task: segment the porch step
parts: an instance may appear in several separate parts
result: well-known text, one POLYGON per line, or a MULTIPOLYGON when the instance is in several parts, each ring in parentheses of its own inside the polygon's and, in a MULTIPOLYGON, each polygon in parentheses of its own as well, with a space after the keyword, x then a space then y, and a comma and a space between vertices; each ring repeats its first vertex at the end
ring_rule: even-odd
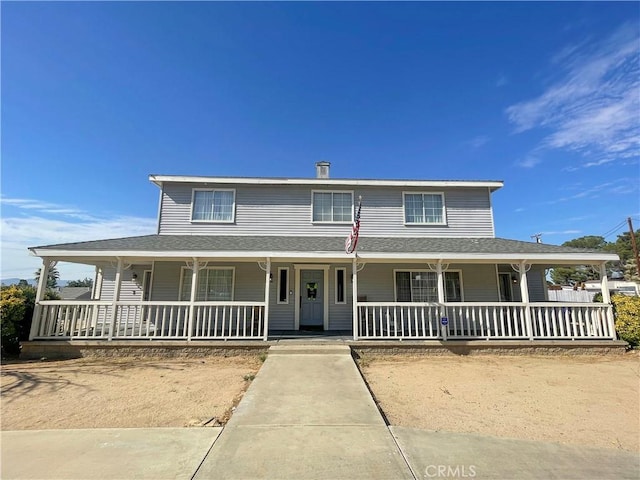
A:
POLYGON ((268 355, 279 355, 302 354, 340 354, 351 355, 351 350, 348 345, 333 345, 301 344, 297 344, 295 345, 274 345, 269 348, 268 355))

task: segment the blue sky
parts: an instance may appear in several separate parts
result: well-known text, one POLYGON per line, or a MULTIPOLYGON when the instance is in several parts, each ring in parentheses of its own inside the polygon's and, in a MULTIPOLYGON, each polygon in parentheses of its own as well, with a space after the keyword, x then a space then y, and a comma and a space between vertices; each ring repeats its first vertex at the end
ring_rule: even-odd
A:
MULTIPOLYGON (((581 236, 610 234, 613 241, 632 215, 640 228, 640 10, 635 2, 498 3, 398 3, 68 2, 1 2, 2 169, 2 277, 30 277, 41 262, 27 254, 27 246, 155 233, 158 191, 147 179, 149 174, 313 177, 315 161, 330 160, 332 177, 504 180, 506 186, 492 196, 497 236, 528 241, 533 233, 543 233, 543 242, 557 244, 581 236)), ((72 280, 92 271, 61 264, 61 277, 72 280)))

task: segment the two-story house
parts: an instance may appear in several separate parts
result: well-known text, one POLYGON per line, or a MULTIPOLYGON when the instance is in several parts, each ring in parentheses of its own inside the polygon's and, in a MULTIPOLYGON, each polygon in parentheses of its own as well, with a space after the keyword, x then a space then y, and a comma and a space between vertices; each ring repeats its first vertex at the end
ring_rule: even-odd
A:
POLYGON ((238 178, 152 175, 148 179, 161 189, 157 233, 153 235, 34 247, 29 250, 44 260, 30 339, 266 339, 287 332, 305 330, 340 331, 357 339, 544 339, 615 338, 604 263, 618 258, 614 254, 495 238, 491 194, 504 185, 501 181, 458 181, 331 179, 327 162, 317 163, 315 178, 238 178), (590 264, 601 268, 604 304, 548 303, 544 269, 561 264, 590 264), (43 301, 44 285, 48 269, 58 261, 95 265, 96 275, 91 301, 43 301), (353 253, 345 252, 345 241, 351 232, 359 199, 361 199, 359 240, 353 253))

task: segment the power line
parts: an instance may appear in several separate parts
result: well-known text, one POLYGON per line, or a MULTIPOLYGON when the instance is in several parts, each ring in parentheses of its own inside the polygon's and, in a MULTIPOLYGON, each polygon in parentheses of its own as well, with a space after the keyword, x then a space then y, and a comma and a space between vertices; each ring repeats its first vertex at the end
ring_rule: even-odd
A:
POLYGON ((605 238, 612 235, 624 227, 627 222, 627 220, 625 219, 601 236, 605 238))

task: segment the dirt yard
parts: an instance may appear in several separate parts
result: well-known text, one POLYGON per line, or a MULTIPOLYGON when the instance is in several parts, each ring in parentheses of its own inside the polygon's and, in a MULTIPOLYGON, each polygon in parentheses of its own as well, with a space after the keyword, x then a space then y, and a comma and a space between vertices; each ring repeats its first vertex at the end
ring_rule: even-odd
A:
POLYGON ((364 374, 375 396, 391 425, 456 432, 477 433, 498 436, 640 451, 640 355, 636 352, 622 356, 536 357, 495 356, 395 357, 363 357, 360 362, 364 374))
POLYGON ((8 363, 1 366, 1 430, 96 428, 119 427, 173 427, 224 424, 261 365, 258 356, 241 357, 209 357, 197 359, 85 359, 58 361, 8 363))

